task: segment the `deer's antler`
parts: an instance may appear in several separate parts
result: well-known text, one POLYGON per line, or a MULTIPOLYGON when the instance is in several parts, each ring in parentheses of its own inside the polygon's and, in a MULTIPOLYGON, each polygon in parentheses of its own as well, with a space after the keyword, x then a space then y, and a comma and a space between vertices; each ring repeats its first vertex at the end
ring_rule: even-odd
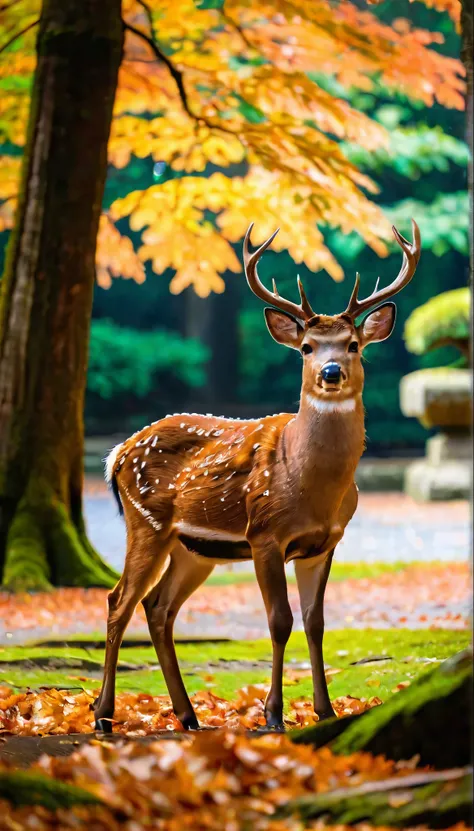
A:
POLYGON ((409 283, 414 275, 421 253, 421 236, 417 223, 412 219, 413 242, 411 243, 402 236, 393 225, 392 230, 397 242, 403 250, 402 266, 398 275, 392 283, 386 287, 378 290, 378 280, 374 291, 366 298, 362 300, 357 299, 360 282, 360 276, 357 272, 354 288, 347 308, 345 313, 355 318, 365 311, 395 295, 409 283))
POLYGON ((314 313, 305 294, 303 286, 298 276, 298 286, 301 302, 300 306, 280 296, 276 288, 275 280, 273 282, 274 292, 272 292, 265 287, 260 280, 257 273, 257 263, 264 251, 269 247, 279 230, 277 229, 252 255, 249 249, 250 236, 254 223, 251 223, 244 238, 243 249, 243 256, 246 278, 249 286, 255 295, 267 303, 303 321, 308 320, 314 316, 314 313))

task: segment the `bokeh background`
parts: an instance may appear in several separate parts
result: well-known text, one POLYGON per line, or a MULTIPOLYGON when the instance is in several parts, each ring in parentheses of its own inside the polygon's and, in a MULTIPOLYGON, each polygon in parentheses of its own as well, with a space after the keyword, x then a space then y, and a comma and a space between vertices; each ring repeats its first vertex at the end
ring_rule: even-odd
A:
MULTIPOLYGON (((265 328, 261 303, 252 296, 241 273, 224 272, 225 292, 200 299, 191 286, 175 296, 168 289, 174 272, 154 273, 149 262, 145 265, 146 280, 139 283, 118 273, 106 287, 95 286, 85 418, 87 436, 125 435, 173 411, 205 411, 248 418, 278 411, 292 411, 297 407, 300 372, 300 356, 273 343, 265 328)), ((318 83, 385 126, 391 135, 389 149, 370 151, 342 140, 344 153, 377 182, 380 191, 373 198, 403 233, 409 233, 409 218, 415 217, 422 231, 423 252, 417 274, 410 287, 397 298, 398 322, 391 340, 371 348, 367 356, 365 397, 369 456, 421 453, 427 434, 416 419, 405 419, 399 408, 399 381, 403 375, 419 367, 448 364, 457 358, 455 350, 437 350, 424 356, 411 355, 404 345, 403 328, 410 311, 440 292, 468 284, 468 198, 466 190, 467 153, 465 112, 435 104, 429 107, 376 85, 370 92, 341 88, 333 78, 318 74, 318 83)), ((322 228, 327 245, 343 268, 345 279, 337 283, 324 271, 312 272, 303 264, 295 264, 286 251, 266 253, 260 268, 264 280, 275 276, 281 293, 295 297, 297 273, 301 275, 314 308, 323 313, 337 313, 345 307, 357 269, 362 274, 362 292, 371 290, 378 275, 385 281, 393 278, 400 266, 400 250, 394 246, 389 257, 381 259, 356 233, 348 235, 322 228)), ((121 196, 185 175, 150 156, 132 157, 123 169, 110 166, 104 203, 105 210, 121 196)), ((393 22, 395 15, 410 20, 414 26, 442 33, 445 42, 430 48, 459 59, 461 39, 449 14, 405 1, 387 2, 371 10, 383 21, 393 22)), ((140 237, 127 218, 117 221, 118 230, 139 247, 140 237)), ((225 167, 225 176, 242 176, 247 170, 246 162, 225 167)), ((0 272, 3 264, 9 231, 0 232, 0 272)), ((201 175, 208 177, 221 169, 209 163, 201 175)), ((241 260, 241 242, 233 246, 241 260)), ((0 153, 13 152, 5 142, 0 153)))

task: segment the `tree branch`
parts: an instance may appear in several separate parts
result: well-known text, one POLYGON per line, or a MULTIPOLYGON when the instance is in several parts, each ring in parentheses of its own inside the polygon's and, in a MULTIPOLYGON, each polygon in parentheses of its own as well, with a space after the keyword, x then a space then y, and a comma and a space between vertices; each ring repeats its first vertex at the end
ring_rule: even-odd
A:
MULTIPOLYGON (((239 24, 235 22, 223 8, 220 11, 221 15, 226 22, 230 26, 238 33, 240 37, 247 47, 257 53, 263 57, 261 52, 250 42, 245 33, 239 24)), ((137 1, 141 3, 141 0, 137 1)))
MULTIPOLYGON (((168 69, 176 85, 182 105, 188 116, 198 123, 204 124, 211 129, 217 129, 235 136, 235 131, 226 128, 220 125, 208 121, 205 117, 194 112, 191 107, 184 84, 183 73, 176 67, 172 61, 160 48, 156 42, 153 35, 153 24, 150 16, 149 21, 152 33, 151 37, 134 26, 130 23, 124 22, 124 28, 143 40, 149 45, 158 60, 164 63, 168 69)), ((151 16, 151 12, 143 0, 137 0, 145 9, 151 16)))
POLYGON ((11 2, 5 3, 2 5, 0 5, 0 12, 6 11, 7 10, 15 5, 19 2, 21 2, 21 0, 11 0, 11 2))
POLYGON ((195 120, 198 116, 191 110, 184 84, 182 73, 175 66, 169 58, 158 46, 154 40, 146 34, 129 23, 125 23, 125 29, 139 37, 147 43, 154 53, 157 59, 165 64, 169 71, 177 87, 178 91, 183 107, 188 115, 195 120))
POLYGON ((0 55, 4 51, 13 43, 20 37, 39 24, 39 18, 31 23, 22 30, 18 32, 4 44, 0 46, 0 55))

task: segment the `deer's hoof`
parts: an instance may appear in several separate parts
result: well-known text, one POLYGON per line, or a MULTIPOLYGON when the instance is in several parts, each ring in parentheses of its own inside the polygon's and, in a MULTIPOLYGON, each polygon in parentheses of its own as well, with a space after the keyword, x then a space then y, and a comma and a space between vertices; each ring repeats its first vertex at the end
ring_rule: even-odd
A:
POLYGON ((266 713, 266 728, 275 732, 285 732, 285 728, 281 716, 278 716, 271 713, 266 713))
POLYGON ((318 722, 319 722, 332 718, 336 716, 335 712, 331 709, 330 710, 317 713, 318 717, 318 722))
POLYGON ((183 726, 184 730, 199 730, 200 728, 199 723, 194 713, 186 715, 182 716, 183 717, 178 716, 179 720, 183 726))
POLYGON ((112 732, 112 722, 110 719, 102 718, 95 718, 95 729, 97 732, 101 732, 109 734, 113 733, 112 732))

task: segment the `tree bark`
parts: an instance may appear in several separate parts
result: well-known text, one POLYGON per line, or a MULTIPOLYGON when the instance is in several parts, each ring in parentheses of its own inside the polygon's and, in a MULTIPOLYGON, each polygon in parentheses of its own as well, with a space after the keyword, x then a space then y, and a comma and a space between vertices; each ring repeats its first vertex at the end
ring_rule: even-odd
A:
POLYGON ((204 411, 221 412, 225 415, 232 416, 232 408, 237 399, 239 338, 238 333, 239 304, 240 298, 238 278, 232 273, 226 273, 226 291, 220 295, 212 293, 208 298, 199 298, 191 287, 185 294, 184 336, 199 340, 209 348, 211 356, 207 366, 207 382, 205 387, 192 391, 192 402, 188 405, 204 411))
MULTIPOLYGON (((472 148, 473 134, 473 59, 474 43, 473 4, 472 0, 461 0, 461 23, 462 45, 461 56, 466 73, 466 139, 468 147, 472 148)), ((468 187, 470 216, 469 231, 470 264, 469 273, 469 282, 472 288, 473 278, 473 259, 474 255, 473 228, 473 190, 474 176, 472 149, 468 163, 468 187)))
POLYGON ((123 44, 123 28, 118 0, 43 0, 37 44, 38 61, 33 87, 21 192, 15 227, 10 241, 0 297, 0 569, 3 573, 3 586, 11 590, 43 589, 53 585, 110 585, 116 575, 104 564, 87 539, 82 512, 83 462, 83 411, 93 290, 95 278, 95 248, 107 167, 107 145, 123 44))

